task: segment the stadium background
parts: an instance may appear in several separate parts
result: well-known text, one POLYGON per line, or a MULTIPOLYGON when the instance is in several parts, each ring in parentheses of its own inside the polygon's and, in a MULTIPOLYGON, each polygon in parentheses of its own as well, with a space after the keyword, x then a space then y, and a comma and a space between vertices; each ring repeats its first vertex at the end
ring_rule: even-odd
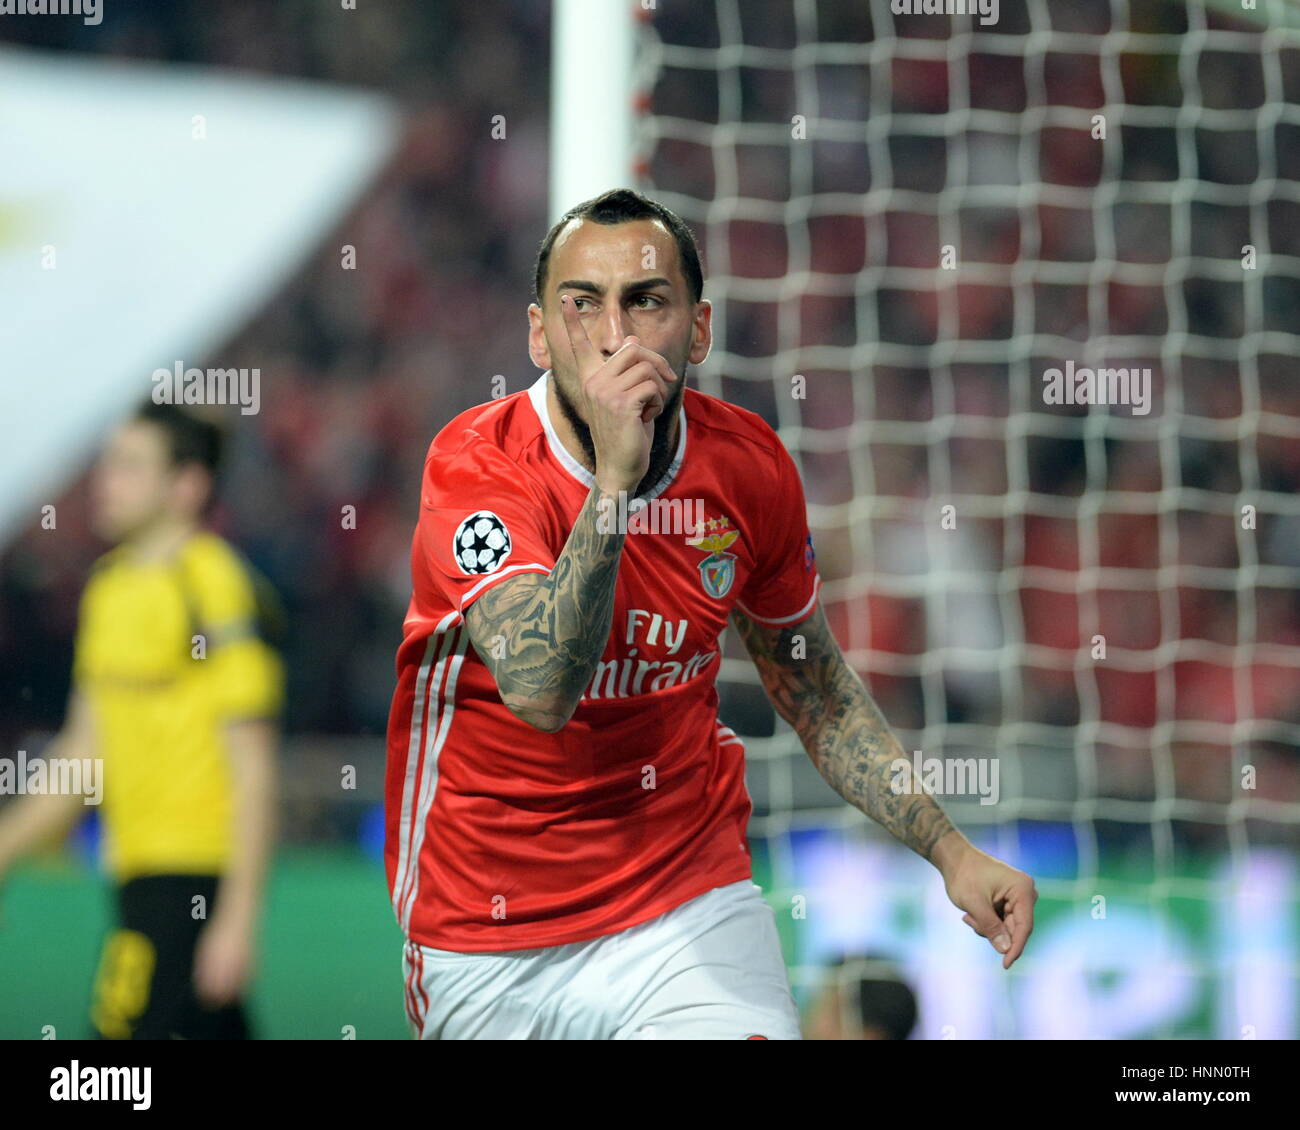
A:
MULTIPOLYGON (((888 3, 841 0, 660 0, 638 31, 638 183, 681 213, 700 235, 719 341, 697 384, 767 417, 801 462, 831 625, 910 751, 1001 759, 1001 802, 944 802, 971 839, 1037 877, 1040 924, 1024 960, 1006 976, 945 900, 938 877, 837 800, 772 716, 734 639, 728 645, 722 716, 748 744, 756 874, 776 908, 797 997, 805 1005, 832 953, 871 950, 899 963, 921 999, 917 1036, 1296 1036, 1299 917, 1295 865, 1300 809, 1300 370, 1300 42, 1280 4, 1255 15, 1163 2, 1002 2, 998 24, 973 31, 963 18, 891 16, 888 3), (1040 373, 1066 362, 1152 367, 1151 415, 1043 404, 1040 373), (1107 113, 1110 141, 1090 136, 1095 112, 1107 113), (1236 787, 1244 765, 1258 768, 1257 790, 1236 787), (940 529, 943 504, 956 506, 958 530, 940 529), (959 269, 939 266, 945 243, 958 249, 959 269), (1107 661, 1089 658, 1095 634, 1108 640, 1107 661), (1256 507, 1257 529, 1240 528, 1244 504, 1256 507)), ((379 860, 382 752, 420 468, 429 439, 456 412, 534 379, 522 342, 536 246, 547 226, 550 5, 522 0, 363 3, 346 24, 328 3, 105 0, 102 26, 51 16, 0 19, 0 45, 320 80, 385 93, 404 115, 399 148, 356 205, 257 314, 201 363, 262 368, 262 411, 236 421, 216 523, 277 586, 291 615, 282 846, 270 895, 255 1013, 267 1037, 403 1036, 397 943, 379 860), (342 243, 358 247, 358 270, 339 270, 342 243), (358 766, 358 788, 340 790, 340 765, 358 766), (356 506, 357 530, 340 525, 342 507, 356 506)), ((87 529, 83 480, 58 492, 58 536, 27 519, 0 556, 0 738, 5 756, 38 748, 62 718, 78 595, 98 546, 87 529)), ((107 899, 94 872, 94 823, 8 884, 0 912, 0 1037, 79 1034, 107 899)))

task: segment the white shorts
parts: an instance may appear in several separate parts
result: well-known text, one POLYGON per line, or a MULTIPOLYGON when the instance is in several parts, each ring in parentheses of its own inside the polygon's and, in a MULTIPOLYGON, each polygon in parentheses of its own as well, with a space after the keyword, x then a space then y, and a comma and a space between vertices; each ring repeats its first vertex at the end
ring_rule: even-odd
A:
POLYGON ((417 1039, 801 1039, 798 1015, 789 987, 773 913, 757 885, 747 879, 708 891, 651 920, 610 935, 563 945, 498 953, 466 954, 431 948, 408 940, 403 953, 408 1021, 417 1039))

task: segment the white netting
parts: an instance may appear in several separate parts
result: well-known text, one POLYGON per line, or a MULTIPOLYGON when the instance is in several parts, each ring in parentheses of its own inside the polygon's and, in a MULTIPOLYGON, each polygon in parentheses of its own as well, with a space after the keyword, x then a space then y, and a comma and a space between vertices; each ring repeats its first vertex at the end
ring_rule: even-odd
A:
MULTIPOLYGON (((1294 1035, 1296 916, 1293 858, 1300 818, 1300 220, 1300 38, 1280 4, 1253 12, 1168 3, 1003 2, 993 26, 965 16, 893 15, 887 0, 658 2, 644 22, 639 59, 644 187, 693 226, 703 245, 716 340, 698 387, 766 415, 802 466, 827 609, 839 641, 911 752, 1000 759, 1000 803, 944 800, 958 825, 990 851, 1037 872, 1043 907, 1056 900, 1061 957, 1083 980, 1111 969, 1106 933, 1068 935, 1068 922, 1092 923, 1093 896, 1151 908, 1149 968, 1171 979, 1164 1003, 1128 1024, 1131 1034, 1294 1035), (1045 404, 1043 373, 1067 364, 1151 369, 1151 410, 1045 404), (1267 918, 1271 948, 1252 950, 1196 918, 1228 914, 1245 934, 1267 918)), ((881 858, 880 884, 901 884, 929 906, 937 885, 895 854, 870 855, 878 831, 824 787, 788 728, 748 739, 756 846, 767 854, 777 909, 808 889, 811 857, 852 886, 881 858), (841 847, 801 848, 804 831, 831 826, 841 847)), ((954 959, 953 935, 910 935, 931 957, 917 960, 923 1035, 980 1033, 976 1012, 939 995, 954 959)), ((898 934, 827 930, 810 916, 783 924, 801 997, 831 948, 897 947, 898 934)), ((724 666, 724 720, 744 734, 762 724, 755 671, 733 639, 724 666)), ((990 1035, 1038 1034, 1051 1025, 1010 988, 1028 961, 984 995, 990 1035)), ((1122 1034, 1124 1025, 1085 1009, 1054 1034, 1122 1034)), ((870 897, 840 917, 897 908, 870 897)))

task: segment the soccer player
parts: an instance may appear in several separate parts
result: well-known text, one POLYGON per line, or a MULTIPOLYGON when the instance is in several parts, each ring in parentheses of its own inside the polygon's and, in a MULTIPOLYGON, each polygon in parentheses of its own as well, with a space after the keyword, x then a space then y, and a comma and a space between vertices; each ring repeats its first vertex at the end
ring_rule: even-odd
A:
MULTIPOLYGON (((275 722, 283 695, 280 659, 258 633, 271 628, 269 594, 226 542, 201 528, 218 464, 220 436, 216 426, 172 406, 150 404, 112 434, 95 472, 94 513, 99 532, 116 546, 97 562, 82 598, 74 665, 74 686, 64 727, 46 752, 47 758, 100 759, 105 862, 116 883, 118 926, 106 939, 95 983, 92 1016, 95 1032, 104 1039, 240 1039, 250 1034, 242 998, 252 973, 255 935, 273 830, 275 722)), ((26 796, 0 812, 0 878, 20 854, 68 828, 87 810, 76 792, 26 796)))
POLYGON ((422 1038, 800 1038, 772 912, 751 878, 743 746, 718 717, 719 635, 731 619, 748 647, 770 698, 831 787, 940 869, 949 897, 1010 966, 1026 945, 1036 894, 1030 877, 975 849, 952 825, 931 796, 891 789, 902 750, 827 628, 798 472, 773 430, 754 414, 686 387, 687 365, 703 362, 711 345, 711 314, 694 237, 673 212, 631 190, 614 190, 572 209, 546 235, 537 262, 528 344, 541 375, 531 388, 458 415, 437 435, 428 451, 412 553, 413 596, 406 616, 388 738, 386 866, 394 909, 407 939, 403 958, 409 1023, 422 1038), (662 519, 689 510, 697 521, 691 531, 664 531, 662 519))

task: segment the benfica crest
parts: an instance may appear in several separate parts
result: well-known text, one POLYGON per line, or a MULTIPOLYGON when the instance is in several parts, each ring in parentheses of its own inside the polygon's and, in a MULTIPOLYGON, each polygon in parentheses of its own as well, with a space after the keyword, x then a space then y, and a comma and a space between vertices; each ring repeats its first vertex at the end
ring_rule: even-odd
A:
POLYGON ((710 554, 699 565, 702 585, 706 593, 718 599, 726 595, 734 583, 736 555, 723 552, 739 538, 739 531, 726 528, 731 525, 727 518, 707 520, 702 526, 707 532, 687 539, 687 544, 710 554))

